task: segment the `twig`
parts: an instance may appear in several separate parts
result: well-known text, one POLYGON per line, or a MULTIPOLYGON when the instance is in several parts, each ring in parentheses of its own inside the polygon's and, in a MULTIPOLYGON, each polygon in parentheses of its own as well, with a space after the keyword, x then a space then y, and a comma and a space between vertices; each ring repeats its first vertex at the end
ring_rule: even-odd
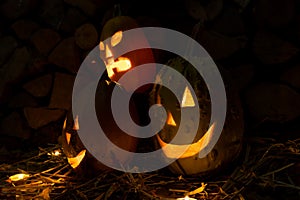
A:
POLYGON ((266 173, 260 176, 264 176, 262 177, 277 173, 286 169, 294 165, 296 163, 291 163, 279 169, 269 172, 266 173))

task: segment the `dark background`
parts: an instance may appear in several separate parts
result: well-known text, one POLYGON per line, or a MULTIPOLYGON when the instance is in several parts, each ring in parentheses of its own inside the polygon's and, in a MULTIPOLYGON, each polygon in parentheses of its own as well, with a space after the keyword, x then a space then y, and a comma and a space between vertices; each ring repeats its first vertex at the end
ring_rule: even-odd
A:
MULTIPOLYGON (((78 69, 82 61, 92 48, 98 45, 103 25, 109 19, 113 17, 115 3, 121 3, 121 14, 130 16, 137 20, 140 26, 156 26, 170 28, 192 36, 193 27, 198 23, 202 25, 194 38, 208 51, 218 66, 228 70, 237 87, 243 105, 245 116, 245 137, 252 136, 264 136, 282 140, 294 139, 299 137, 300 95, 300 62, 299 58, 300 36, 300 2, 295 0, 247 0, 209 1, 205 0, 145 1, 78 0, 1 0, 0 5, 0 143, 0 162, 7 162, 16 160, 24 155, 25 150, 57 142, 57 138, 61 133, 62 122, 66 113, 70 108, 72 85, 78 69)), ((154 54, 160 62, 165 62, 168 58, 163 52, 154 54)))

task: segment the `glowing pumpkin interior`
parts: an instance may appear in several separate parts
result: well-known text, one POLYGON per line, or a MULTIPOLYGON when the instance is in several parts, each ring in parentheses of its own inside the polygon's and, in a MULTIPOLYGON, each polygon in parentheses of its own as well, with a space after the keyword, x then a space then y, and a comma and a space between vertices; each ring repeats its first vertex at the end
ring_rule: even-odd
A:
POLYGON ((108 76, 112 81, 117 81, 116 74, 122 72, 124 72, 130 69, 132 66, 130 59, 126 57, 121 57, 115 58, 112 52, 111 48, 114 47, 119 44, 122 40, 123 36, 123 32, 121 31, 117 31, 111 38, 109 44, 104 45, 103 41, 100 42, 99 47, 100 51, 104 51, 105 52, 104 56, 105 55, 104 63, 105 63, 108 76))

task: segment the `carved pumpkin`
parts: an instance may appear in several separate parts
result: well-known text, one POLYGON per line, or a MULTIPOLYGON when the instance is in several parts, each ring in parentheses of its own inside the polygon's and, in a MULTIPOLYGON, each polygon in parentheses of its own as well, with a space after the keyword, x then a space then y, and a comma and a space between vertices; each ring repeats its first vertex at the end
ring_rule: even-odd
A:
MULTIPOLYGON (((177 133, 180 122, 180 109, 192 109, 195 105, 195 101, 198 101, 200 111, 200 117, 197 134, 194 141, 181 157, 168 166, 171 172, 182 175, 194 175, 196 174, 207 175, 220 171, 225 168, 237 158, 242 148, 243 122, 242 108, 237 93, 236 94, 233 89, 233 85, 229 84, 230 79, 223 73, 227 97, 227 114, 224 127, 220 137, 213 149, 205 158, 199 158, 198 154, 202 144, 209 142, 209 137, 203 137, 206 132, 213 131, 214 127, 213 124, 209 129, 209 124, 211 112, 211 107, 209 93, 206 84, 198 72, 186 61, 179 57, 171 59, 167 63, 167 65, 177 70, 187 78, 193 88, 186 87, 182 95, 181 101, 179 102, 171 91, 161 85, 162 81, 171 81, 172 77, 165 77, 167 73, 159 72, 157 80, 161 81, 152 89, 151 96, 152 104, 161 104, 166 109, 167 115, 166 123, 161 131, 156 136, 155 143, 157 148, 161 148, 170 142, 177 133), (194 99, 190 92, 192 88, 195 92, 197 99, 194 99)), ((180 150, 185 143, 184 138, 182 138, 182 144, 172 144, 172 151, 165 150, 164 153, 167 158, 176 158, 176 150, 180 151, 180 150)), ((189 124, 183 129, 187 132, 192 129, 188 128, 189 124)))
MULTIPOLYGON (((106 170, 110 171, 112 169, 103 164, 96 159, 88 150, 81 141, 77 131, 80 130, 80 125, 81 117, 70 112, 66 118, 61 139, 62 139, 62 145, 64 152, 68 159, 69 164, 80 174, 84 174, 84 176, 91 176, 103 171, 106 170)), ((96 112, 99 123, 105 134, 108 139, 113 143, 119 147, 127 151, 135 152, 137 147, 137 139, 124 133, 117 125, 114 120, 112 114, 110 106, 111 100, 111 95, 114 87, 121 87, 113 82, 109 83, 106 81, 100 81, 96 93, 95 104, 96 112)), ((130 112, 133 120, 139 121, 135 105, 131 101, 130 106, 130 112)), ((122 157, 119 156, 117 162, 123 163, 130 162, 130 158, 124 156, 122 157)), ((109 149, 106 150, 109 152, 109 149)))
MULTIPOLYGON (((133 68, 140 65, 147 63, 154 63, 154 57, 151 48, 141 49, 128 52, 123 55, 116 57, 118 53, 124 46, 129 45, 134 42, 135 43, 148 44, 146 39, 142 32, 134 41, 127 41, 125 36, 123 32, 130 29, 139 28, 139 26, 136 20, 128 16, 117 16, 107 21, 102 30, 99 46, 100 52, 100 56, 106 65, 108 76, 112 81, 118 81, 124 73, 133 68), (108 41, 105 39, 112 37, 108 41)), ((133 74, 129 84, 124 88, 128 91, 132 91, 135 85, 139 85, 141 79, 153 80, 155 72, 151 69, 144 68, 141 75, 133 74)), ((150 89, 149 85, 138 89, 137 92, 143 92, 148 89, 150 89)))
MULTIPOLYGON (((151 49, 144 49, 132 51, 118 57, 116 55, 120 48, 124 47, 123 45, 130 45, 123 33, 125 31, 134 28, 138 28, 136 21, 130 17, 124 16, 117 16, 107 21, 102 30, 99 46, 100 56, 106 67, 107 74, 110 79, 104 80, 105 77, 100 80, 96 91, 95 106, 99 123, 102 129, 110 141, 126 151, 135 152, 137 147, 138 139, 131 136, 123 132, 116 123, 113 117, 111 109, 111 98, 112 92, 115 87, 119 87, 124 93, 132 92, 134 87, 139 83, 140 78, 153 80, 155 71, 146 68, 141 75, 133 74, 128 85, 124 86, 116 83, 121 77, 125 73, 136 66, 146 63, 154 63, 154 58, 151 49)), ((84 146, 78 135, 77 130, 80 130, 80 122, 81 116, 76 116, 76 113, 69 113, 63 129, 62 140, 62 146, 70 164, 78 173, 83 172, 86 176, 91 175, 104 170, 113 170, 95 159, 84 146)), ((134 94, 129 107, 132 119, 137 123, 142 123, 138 113, 147 107, 147 100, 142 104, 137 104, 145 99, 143 95, 138 95, 134 94)), ((141 94, 152 88, 148 85, 138 89, 136 94, 141 94)), ((142 42, 144 45, 147 41, 142 34, 133 42, 142 42)), ((123 164, 132 159, 125 156, 116 161, 123 164)), ((81 81, 88 84, 88 77, 81 81)), ((104 153, 110 152, 108 148, 104 153)), ((89 63, 93 63, 92 59, 89 63)))

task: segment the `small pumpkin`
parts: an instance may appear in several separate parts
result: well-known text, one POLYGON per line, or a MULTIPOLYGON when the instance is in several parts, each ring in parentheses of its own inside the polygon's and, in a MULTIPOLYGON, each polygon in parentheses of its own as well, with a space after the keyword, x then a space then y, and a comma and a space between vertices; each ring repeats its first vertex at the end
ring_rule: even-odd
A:
MULTIPOLYGON (((177 132, 180 124, 180 115, 182 109, 193 109, 197 100, 200 108, 200 118, 196 137, 190 147, 174 162, 168 166, 171 172, 180 175, 209 175, 223 170, 236 160, 242 149, 243 124, 243 113, 239 97, 230 83, 230 79, 226 73, 221 73, 225 82, 225 87, 227 94, 227 114, 224 127, 220 137, 213 149, 205 158, 198 158, 199 151, 203 143, 209 142, 209 138, 204 136, 208 132, 213 131, 214 126, 209 127, 211 112, 211 107, 210 98, 207 86, 199 73, 187 61, 180 57, 176 57, 169 60, 166 65, 175 69, 185 76, 193 88, 185 87, 180 103, 171 91, 161 85, 168 85, 165 81, 175 81, 170 77, 166 77, 167 72, 163 71, 158 73, 157 84, 153 89, 151 93, 152 104, 161 104, 166 109, 167 115, 166 123, 161 131, 156 135, 155 140, 156 148, 161 148, 169 144, 177 132), (191 93, 192 88, 198 99, 194 99, 191 93)), ((172 151, 165 150, 164 153, 167 158, 176 158, 176 150, 180 151, 181 147, 187 143, 182 139, 182 143, 172 144, 172 151)), ((187 123, 186 132, 193 129, 187 123)), ((190 123, 193 123, 192 118, 190 123)))
MULTIPOLYGON (((80 129, 81 116, 74 114, 70 111, 66 117, 61 137, 62 147, 70 165, 74 168, 77 173, 89 177, 104 171, 109 171, 113 170, 113 169, 105 165, 96 159, 83 144, 78 134, 78 130, 80 129)), ((95 99, 95 108, 98 121, 103 131, 108 139, 113 143, 119 147, 127 151, 134 152, 136 151, 138 140, 135 138, 124 133, 117 125, 113 118, 112 112, 110 106, 111 102, 111 98, 112 92, 115 87, 121 87, 117 84, 113 83, 109 83, 105 81, 100 81, 96 92, 95 99)), ((133 120, 138 121, 137 109, 132 101, 130 104, 130 112, 133 120)), ((131 158, 124 156, 123 157, 119 155, 118 158, 120 160, 113 161, 116 162, 125 163, 130 161, 131 158)), ((107 147, 102 149, 107 149, 107 152, 102 152, 106 155, 110 151, 107 147)), ((104 146, 106 144, 100 143, 104 146)))

